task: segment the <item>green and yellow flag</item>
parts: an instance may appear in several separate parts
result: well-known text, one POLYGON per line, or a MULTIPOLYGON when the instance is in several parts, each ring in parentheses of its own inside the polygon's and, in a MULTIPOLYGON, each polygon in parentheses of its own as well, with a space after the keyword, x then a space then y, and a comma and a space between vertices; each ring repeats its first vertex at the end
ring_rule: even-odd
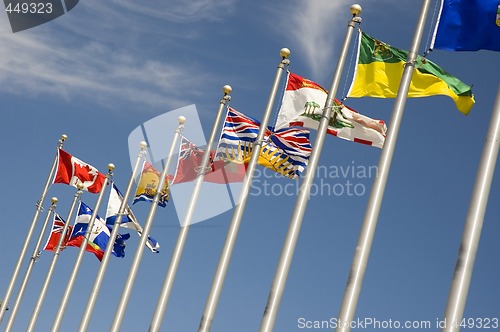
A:
MULTIPOLYGON (((357 66, 348 97, 364 97, 395 98, 398 91, 404 68, 408 55, 407 51, 400 50, 373 38, 361 31, 360 35, 357 66)), ((408 97, 424 97, 436 95, 446 95, 453 99, 459 111, 465 115, 469 113, 475 101, 470 87, 435 64, 422 56, 418 56, 416 62, 409 89, 408 97)))

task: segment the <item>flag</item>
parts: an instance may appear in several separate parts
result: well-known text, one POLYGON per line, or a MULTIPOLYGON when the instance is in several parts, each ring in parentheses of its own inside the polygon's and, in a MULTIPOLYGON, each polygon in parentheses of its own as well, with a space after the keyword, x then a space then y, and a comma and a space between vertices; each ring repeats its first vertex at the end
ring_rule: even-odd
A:
POLYGON ((481 49, 495 51, 500 51, 500 1, 496 0, 442 0, 441 7, 432 42, 431 49, 439 49, 451 51, 477 51, 481 49))
MULTIPOLYGON (((65 222, 56 212, 53 219, 51 232, 47 241, 47 242, 42 250, 55 251, 59 242, 65 223, 65 222)), ((65 249, 67 243, 70 237, 72 230, 72 226, 68 225, 65 238, 62 243, 60 250, 65 249)))
MULTIPOLYGON (((109 241, 111 228, 106 225, 105 221, 96 215, 95 221, 87 242, 86 251, 94 253, 99 260, 101 261, 109 241)), ((80 202, 77 215, 71 236, 67 243, 67 246, 71 246, 80 247, 88 227, 89 222, 93 213, 92 209, 82 202, 80 202)), ((118 234, 114 244, 112 254, 118 257, 125 257, 125 241, 131 236, 128 234, 118 234)))
POLYGON ((58 160, 57 171, 54 178, 53 183, 61 183, 70 185, 76 187, 80 183, 84 185, 83 189, 93 193, 99 193, 104 183, 105 175, 101 173, 94 167, 84 162, 61 149, 58 149, 58 160))
MULTIPOLYGON (((317 130, 328 95, 328 92, 322 87, 313 81, 290 72, 289 71, 285 90, 275 127, 279 129, 284 127, 297 126, 304 127, 317 130)), ((327 133, 347 140, 382 148, 386 137, 387 126, 383 120, 378 120, 367 117, 344 105, 335 99, 335 104, 333 110, 333 116, 327 129, 327 133)))
MULTIPOLYGON (((136 191, 134 199, 132 205, 140 201, 147 201, 152 202, 156 193, 156 189, 160 181, 160 172, 155 169, 155 168, 145 160, 138 185, 136 191)), ((165 183, 163 188, 159 197, 158 205, 162 207, 166 207, 166 205, 169 200, 169 190, 168 179, 165 179, 165 183)))
MULTIPOLYGON (((298 178, 305 168, 307 164, 312 148, 309 139, 309 131, 301 128, 284 128, 274 131, 268 128, 264 136, 264 140, 258 160, 258 164, 273 170, 287 177, 294 178, 298 178)), ((218 147, 216 153, 216 158, 231 162, 243 164, 247 164, 251 157, 254 143, 257 137, 260 125, 260 122, 232 108, 229 108, 218 147)))
MULTIPOLYGON (((110 192, 105 219, 106 219, 106 224, 112 227, 115 223, 121 205, 123 200, 123 196, 119 190, 113 182, 110 192)), ((120 227, 136 230, 140 237, 142 234, 143 228, 138 222, 130 207, 126 204, 125 213, 122 217, 122 219, 120 227)), ((160 244, 154 239, 148 235, 148 239, 146 245, 152 252, 159 253, 160 244)))
MULTIPOLYGON (((172 184, 194 181, 196 178, 200 169, 205 151, 197 146, 182 135, 178 160, 174 177, 173 176, 172 184)), ((241 182, 243 181, 246 171, 246 167, 240 164, 228 163, 220 159, 214 161, 215 150, 212 150, 209 158, 209 162, 204 177, 204 181, 213 183, 222 184, 241 182)))
MULTIPOLYGON (((373 38, 362 32, 359 37, 357 66, 348 97, 364 97, 395 98, 397 94, 408 54, 407 51, 400 50, 373 38)), ((436 95, 445 95, 453 99, 459 111, 467 115, 475 103, 471 88, 457 78, 452 76, 434 63, 424 57, 418 56, 415 65, 407 97, 424 97, 436 95)))

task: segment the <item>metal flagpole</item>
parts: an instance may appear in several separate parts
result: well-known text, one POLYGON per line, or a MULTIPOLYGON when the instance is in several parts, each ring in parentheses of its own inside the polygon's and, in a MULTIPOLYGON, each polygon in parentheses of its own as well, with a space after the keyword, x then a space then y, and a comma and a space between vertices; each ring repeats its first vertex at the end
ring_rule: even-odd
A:
POLYGON ((280 51, 281 60, 278 67, 258 134, 253 147, 252 154, 247 169, 245 178, 240 192, 239 203, 235 208, 218 265, 205 306, 198 331, 206 332, 210 331, 218 302, 233 250, 245 207, 248 195, 261 150, 275 98, 282 74, 286 65, 290 62, 288 58, 290 54, 290 50, 283 47, 280 51))
POLYGON ((472 195, 455 268, 444 318, 445 326, 441 331, 446 332, 456 332, 460 331, 465 306, 478 247, 493 176, 499 151, 500 139, 500 84, 497 91, 496 100, 485 141, 472 195))
POLYGON ((419 47, 424 30, 426 18, 430 4, 430 0, 424 0, 412 43, 407 59, 400 83, 387 133, 388 133, 379 159, 378 171, 371 190, 367 208, 361 228, 358 240, 345 290, 338 317, 338 324, 335 332, 349 332, 351 328, 351 322, 354 316, 372 244, 377 222, 394 151, 407 97, 408 92, 414 69, 419 47))
POLYGON ((361 7, 358 5, 351 5, 350 10, 353 18, 349 21, 345 39, 338 63, 324 107, 310 158, 307 167, 305 175, 300 188, 295 207, 290 223, 288 231, 282 250, 268 298, 261 323, 260 331, 272 332, 274 326, 281 299, 285 286, 303 218, 309 197, 311 187, 319 160, 328 125, 332 117, 332 111, 334 100, 340 81, 352 34, 356 24, 361 22, 361 18, 358 16, 361 12, 361 7))
MULTIPOLYGON (((91 291, 88 302, 80 323, 79 331, 86 331, 91 317, 92 313, 102 282, 111 255, 113 250, 113 245, 107 245, 104 255, 101 261, 97 275, 94 282, 94 285, 91 291)), ((127 203, 134 181, 138 169, 141 161, 146 154, 147 143, 143 141, 140 144, 140 152, 139 152, 127 187, 120 206, 108 243, 114 244, 119 231, 123 216, 126 212, 127 203)))
MULTIPOLYGON (((41 290, 31 319, 27 331, 32 331, 34 328, 40 310, 50 283, 59 255, 62 249, 63 243, 66 236, 66 233, 69 227, 70 220, 79 197, 80 197, 83 192, 83 184, 79 183, 77 192, 75 193, 73 201, 70 207, 69 213, 63 228, 61 232, 61 235, 57 245, 45 280, 41 290)), ((8 330, 4 331, 8 332, 8 330)))
POLYGON ((108 172, 105 177, 101 190, 97 199, 96 204, 88 224, 86 232, 81 244, 79 250, 72 272, 69 279, 64 293, 55 319, 53 324, 52 331, 58 331, 60 325, 73 287, 85 252, 87 247, 88 239, 93 228, 97 215, 105 190, 113 171, 115 167, 114 164, 109 163, 107 167, 108 168, 108 172))
POLYGON ((164 281, 160 295, 158 299, 154 314, 150 324, 149 331, 160 331, 162 320, 166 309, 173 284, 178 267, 189 230, 191 222, 204 178, 206 172, 209 167, 210 153, 218 131, 218 127, 224 113, 224 108, 228 106, 232 89, 229 85, 225 85, 222 90, 224 95, 220 102, 219 108, 216 115, 212 129, 195 182, 193 191, 188 208, 179 232, 177 240, 164 281))
MULTIPOLYGON (((25 255, 39 215, 41 211, 44 200, 49 187, 52 181, 53 176, 57 166, 58 160, 58 154, 56 154, 48 177, 40 198, 39 199, 36 204, 36 210, 30 227, 13 273, 6 293, 2 300, 0 307, 0 324, 2 321, 3 317, 8 305, 9 300, 21 266, 23 260, 25 255)), ((67 138, 67 135, 63 134, 58 142, 57 150, 62 149, 64 142, 67 138)))
POLYGON ((17 313, 22 298, 28 281, 34 264, 39 257, 40 253, 40 248, 47 225, 48 225, 51 214, 55 208, 58 200, 56 197, 53 197, 51 206, 44 222, 32 256, 30 257, 30 261, 27 268, 26 273, 21 285, 20 289, 13 306, 8 320, 6 324, 5 332, 9 332, 11 329, 17 313))
POLYGON ((146 243, 151 230, 152 224, 162 190, 165 184, 166 178, 177 143, 183 129, 186 118, 183 116, 178 116, 178 127, 175 132, 171 146, 167 156, 163 171, 161 173, 159 182, 157 186, 155 195, 153 199, 152 204, 145 222, 143 232, 130 269, 118 306, 116 310, 113 322, 110 331, 119 332, 121 324, 132 289, 138 270, 146 243))

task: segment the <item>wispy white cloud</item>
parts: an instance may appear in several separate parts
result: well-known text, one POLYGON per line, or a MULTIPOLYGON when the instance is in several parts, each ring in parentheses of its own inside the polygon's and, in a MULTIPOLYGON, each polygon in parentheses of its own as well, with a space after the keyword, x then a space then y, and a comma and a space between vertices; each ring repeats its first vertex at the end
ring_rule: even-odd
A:
MULTIPOLYGON (((312 74, 311 79, 325 81, 331 77, 331 71, 324 68, 334 69, 337 62, 335 55, 339 53, 343 44, 349 18, 349 8, 353 4, 352 0, 306 0, 289 1, 287 6, 273 14, 273 20, 277 33, 284 36, 287 41, 294 45, 293 52, 299 55, 310 68, 312 74)), ((375 12, 387 10, 389 4, 392 11, 400 12, 407 6, 404 2, 393 0, 380 0, 363 5, 363 9, 368 9, 375 12)))
POLYGON ((230 13, 236 0, 205 0, 183 1, 179 1, 149 0, 146 7, 143 2, 139 2, 132 0, 112 0, 111 2, 116 6, 120 6, 132 13, 136 13, 146 17, 154 17, 172 22, 184 23, 202 21, 217 21, 222 19, 226 13, 230 13))
POLYGON ((324 78, 324 68, 330 68, 329 64, 332 61, 334 52, 340 49, 341 36, 345 35, 346 19, 345 11, 352 3, 345 0, 332 1, 318 0, 309 0, 307 1, 295 1, 284 9, 284 15, 277 16, 282 18, 279 24, 280 30, 287 32, 286 38, 291 42, 295 44, 298 49, 294 49, 294 53, 298 53, 310 67, 313 76, 319 78, 324 78))
POLYGON ((234 0, 217 1, 207 0, 183 2, 148 1, 148 6, 131 1, 111 1, 85 0, 67 14, 46 25, 14 34, 8 32, 9 28, 4 23, 0 28, 0 38, 2 45, 0 49, 0 82, 4 88, 3 92, 36 96, 43 94, 49 94, 63 97, 69 100, 79 97, 87 97, 105 105, 114 100, 130 101, 148 105, 159 106, 165 105, 176 106, 184 102, 182 94, 187 90, 198 93, 210 75, 207 70, 182 58, 161 54, 159 50, 145 50, 144 36, 163 33, 162 29, 178 24, 185 25, 185 29, 176 28, 188 33, 180 35, 171 32, 166 40, 161 40, 164 47, 168 43, 173 45, 187 36, 196 37, 195 27, 190 23, 197 21, 201 22, 214 19, 218 11, 229 11, 234 0))

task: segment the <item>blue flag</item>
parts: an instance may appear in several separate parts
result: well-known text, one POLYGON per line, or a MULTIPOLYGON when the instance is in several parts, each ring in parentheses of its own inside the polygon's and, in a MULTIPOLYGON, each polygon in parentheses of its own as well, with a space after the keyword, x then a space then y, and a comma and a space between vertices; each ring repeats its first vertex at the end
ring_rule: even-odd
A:
MULTIPOLYGON (((87 244, 86 251, 94 253, 99 260, 101 261, 109 241, 111 231, 111 227, 107 226, 103 219, 96 215, 96 218, 88 239, 87 244)), ((80 202, 76 219, 73 228, 72 233, 66 245, 71 246, 79 247, 84 239, 88 226, 90 220, 93 213, 92 209, 82 202, 80 202)), ((125 241, 131 237, 128 233, 126 234, 118 234, 114 244, 112 254, 118 257, 125 257, 125 241)))
POLYGON ((442 5, 431 48, 453 51, 477 51, 481 49, 495 51, 500 51, 500 0, 442 0, 442 5))

